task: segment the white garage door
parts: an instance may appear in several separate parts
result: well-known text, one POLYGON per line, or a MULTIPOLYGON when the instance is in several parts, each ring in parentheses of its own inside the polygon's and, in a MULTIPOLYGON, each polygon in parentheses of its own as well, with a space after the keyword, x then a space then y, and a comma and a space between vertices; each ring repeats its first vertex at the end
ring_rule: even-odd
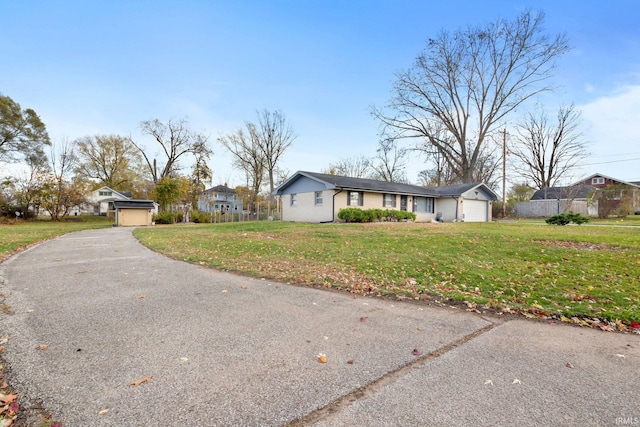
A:
POLYGON ((488 202, 483 200, 473 200, 465 199, 463 202, 463 206, 464 222, 484 222, 488 221, 487 211, 488 209, 488 202))

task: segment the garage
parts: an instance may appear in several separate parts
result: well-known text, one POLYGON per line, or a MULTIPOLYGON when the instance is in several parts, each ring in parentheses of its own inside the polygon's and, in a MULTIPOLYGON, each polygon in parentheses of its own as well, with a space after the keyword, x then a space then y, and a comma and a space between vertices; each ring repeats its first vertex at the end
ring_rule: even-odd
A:
POLYGON ((115 212, 115 226, 151 226, 153 220, 154 202, 150 200, 135 200, 120 201, 114 201, 113 204, 115 212))
POLYGON ((487 200, 476 200, 464 199, 462 204, 463 206, 463 220, 466 222, 485 222, 489 219, 488 215, 489 203, 487 200))

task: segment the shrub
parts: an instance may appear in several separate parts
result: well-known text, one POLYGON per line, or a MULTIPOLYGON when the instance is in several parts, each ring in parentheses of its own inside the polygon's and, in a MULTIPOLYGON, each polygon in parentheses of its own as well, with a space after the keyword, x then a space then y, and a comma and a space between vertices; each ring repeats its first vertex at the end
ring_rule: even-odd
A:
POLYGON ((549 224, 563 226, 568 224, 572 222, 578 225, 580 225, 589 221, 589 218, 586 217, 578 213, 578 214, 571 212, 566 213, 554 215, 546 219, 545 222, 549 224))
POLYGON ((210 223, 211 221, 211 214, 206 212, 204 212, 197 210, 192 210, 190 213, 190 218, 192 222, 197 223, 210 223))
POLYGON ((156 224, 173 224, 178 222, 182 222, 183 218, 182 212, 162 212, 155 215, 154 220, 156 224))
POLYGON ((405 211, 393 210, 371 209, 366 210, 355 208, 346 208, 340 210, 338 214, 338 218, 347 222, 354 222, 358 223, 363 222, 388 221, 416 220, 416 216, 414 213, 405 211))

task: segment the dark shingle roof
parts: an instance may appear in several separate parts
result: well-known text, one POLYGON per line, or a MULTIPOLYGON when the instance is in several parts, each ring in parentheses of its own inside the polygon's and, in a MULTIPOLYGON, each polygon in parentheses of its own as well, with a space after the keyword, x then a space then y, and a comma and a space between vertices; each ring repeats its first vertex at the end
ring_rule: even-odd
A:
POLYGON ((590 185, 573 185, 575 186, 559 187, 550 187, 546 189, 540 189, 535 192, 531 198, 531 200, 559 199, 586 199, 590 192, 595 191, 597 188, 590 185))
POLYGON ((386 193, 419 195, 430 196, 435 196, 439 194, 432 188, 423 187, 409 184, 393 182, 381 181, 371 179, 357 178, 334 175, 311 172, 299 172, 301 174, 329 184, 335 188, 358 190, 376 191, 386 193))
POLYGON ((135 208, 140 209, 154 209, 154 202, 150 200, 137 200, 131 199, 133 200, 118 200, 113 202, 114 208, 118 209, 122 208, 129 209, 135 208))

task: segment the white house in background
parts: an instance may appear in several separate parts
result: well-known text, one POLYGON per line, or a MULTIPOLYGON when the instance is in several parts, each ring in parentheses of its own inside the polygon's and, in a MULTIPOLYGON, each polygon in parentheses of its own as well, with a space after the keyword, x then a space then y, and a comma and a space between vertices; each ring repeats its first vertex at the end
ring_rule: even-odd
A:
POLYGON ((131 192, 114 190, 107 186, 104 186, 91 192, 87 198, 88 204, 87 213, 97 215, 107 215, 114 210, 113 201, 124 201, 131 200, 132 196, 131 192))
MULTIPOLYGON (((91 192, 87 197, 87 203, 79 208, 74 209, 71 213, 71 215, 78 215, 82 214, 87 215, 95 215, 110 216, 115 215, 115 209, 114 202, 121 201, 136 201, 132 196, 131 192, 127 191, 120 191, 114 190, 107 186, 104 186, 91 192)), ((150 213, 153 215, 158 213, 158 204, 152 201, 144 201, 153 204, 153 207, 150 213)))
POLYGON ((409 211, 415 213, 417 222, 428 222, 440 218, 444 221, 491 222, 491 205, 498 197, 489 187, 482 183, 466 184, 441 187, 425 187, 407 184, 324 174, 302 171, 298 171, 274 190, 273 194, 282 197, 282 220, 287 221, 319 223, 339 221, 338 212, 344 208, 354 207, 364 209, 391 209, 409 211))

